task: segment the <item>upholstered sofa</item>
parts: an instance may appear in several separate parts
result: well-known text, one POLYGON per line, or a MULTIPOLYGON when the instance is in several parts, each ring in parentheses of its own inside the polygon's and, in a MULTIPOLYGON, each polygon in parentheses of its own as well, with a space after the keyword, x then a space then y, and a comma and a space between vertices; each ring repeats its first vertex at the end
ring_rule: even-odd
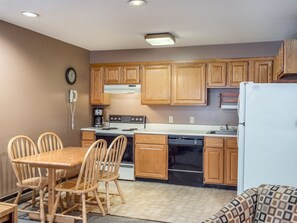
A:
POLYGON ((248 189, 243 193, 239 195, 223 208, 213 216, 203 222, 204 223, 260 223, 264 222, 269 223, 288 223, 297 222, 297 188, 293 187, 276 185, 269 185, 265 184, 260 186, 257 188, 248 189))

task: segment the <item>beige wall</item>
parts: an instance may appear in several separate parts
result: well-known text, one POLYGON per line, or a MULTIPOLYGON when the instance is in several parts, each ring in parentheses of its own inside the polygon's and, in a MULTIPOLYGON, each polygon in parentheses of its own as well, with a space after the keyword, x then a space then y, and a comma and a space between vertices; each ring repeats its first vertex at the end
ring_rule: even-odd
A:
POLYGON ((65 146, 72 145, 80 145, 80 139, 79 128, 91 125, 91 120, 90 116, 91 112, 88 99, 89 91, 89 51, 65 43, 16 26, 2 21, 0 21, 0 100, 1 104, 0 109, 0 183, 0 197, 15 191, 15 178, 7 157, 7 143, 14 135, 23 134, 30 136, 35 142, 40 134, 46 131, 52 131, 57 133, 63 141, 65 146), (67 94, 69 89, 76 89, 79 93, 75 117, 75 129, 71 131, 69 103, 67 103, 67 94), (77 82, 72 86, 68 85, 65 80, 65 71, 69 66, 73 66, 77 72, 77 82))
POLYGON ((115 94, 111 96, 111 106, 105 107, 105 118, 106 120, 109 114, 119 114, 142 115, 147 115, 147 123, 168 123, 168 116, 173 116, 174 124, 190 124, 189 119, 194 116, 195 120, 195 124, 204 125, 238 125, 237 110, 224 110, 219 108, 219 93, 224 92, 238 92, 238 89, 208 89, 208 106, 170 106, 166 105, 154 106, 141 105, 141 99, 140 94, 125 94, 123 95, 115 94))
MULTIPOLYGON (((92 51, 90 57, 90 63, 105 63, 153 61, 171 60, 176 61, 180 61, 200 59, 229 58, 264 57, 275 56, 281 43, 279 40, 274 42, 252 43, 245 43, 220 45, 202 46, 180 47, 144 49, 126 50, 100 51, 92 51)), ((237 125, 238 119, 236 111, 228 110, 223 110, 219 108, 219 92, 229 92, 235 90, 219 89, 208 89, 208 106, 197 107, 175 106, 144 106, 140 105, 140 100, 139 95, 113 95, 111 105, 105 109, 106 117, 107 119, 108 114, 143 114, 147 116, 149 122, 164 123, 168 123, 168 117, 169 115, 174 117, 174 123, 185 124, 189 124, 189 117, 191 116, 195 117, 195 124, 200 124, 223 125, 227 123, 231 125, 237 125)))

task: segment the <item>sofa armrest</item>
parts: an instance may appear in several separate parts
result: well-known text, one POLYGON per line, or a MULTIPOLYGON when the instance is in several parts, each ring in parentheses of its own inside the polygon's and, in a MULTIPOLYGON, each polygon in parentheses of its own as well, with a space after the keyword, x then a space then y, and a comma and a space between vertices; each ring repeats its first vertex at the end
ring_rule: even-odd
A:
POLYGON ((257 188, 253 188, 245 191, 241 194, 239 195, 214 215, 208 219, 203 222, 204 223, 217 223, 238 222, 245 222, 250 223, 254 220, 257 201, 257 188))

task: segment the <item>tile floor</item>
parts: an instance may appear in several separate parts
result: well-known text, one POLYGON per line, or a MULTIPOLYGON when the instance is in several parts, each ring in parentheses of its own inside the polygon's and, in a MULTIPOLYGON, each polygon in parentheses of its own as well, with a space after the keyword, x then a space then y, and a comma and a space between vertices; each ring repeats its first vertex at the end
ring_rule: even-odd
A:
POLYGON ((112 207, 110 213, 112 215, 152 220, 175 223, 185 222, 189 223, 194 222, 201 222, 216 212, 236 196, 236 191, 208 188, 202 188, 185 186, 171 185, 163 183, 157 183, 138 181, 134 182, 128 181, 120 181, 120 184, 126 199, 126 204, 122 205, 119 197, 114 197, 112 200, 112 207))
MULTIPOLYGON (((89 215, 88 220, 90 223, 94 223, 98 222, 103 223, 124 223, 128 222, 143 223, 148 223, 152 221, 176 223, 199 223, 211 216, 236 196, 236 191, 218 189, 171 185, 163 183, 159 183, 139 181, 134 182, 128 181, 120 181, 120 185, 125 196, 126 204, 122 204, 120 197, 112 197, 111 202, 112 206, 110 212, 111 216, 103 217, 99 214, 93 214, 89 215), (147 220, 149 221, 143 221, 139 219, 147 220)), ((19 214, 19 222, 24 223, 35 222, 33 221, 29 221, 26 215, 19 214)), ((111 193, 116 191, 114 184, 111 183, 110 187, 111 193)), ((102 190, 104 185, 100 185, 102 190)))

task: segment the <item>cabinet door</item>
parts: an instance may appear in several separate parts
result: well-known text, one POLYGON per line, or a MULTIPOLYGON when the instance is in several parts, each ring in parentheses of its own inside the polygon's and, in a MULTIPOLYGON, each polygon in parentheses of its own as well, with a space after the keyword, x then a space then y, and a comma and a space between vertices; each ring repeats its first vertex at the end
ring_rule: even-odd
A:
POLYGON ((233 186, 237 186, 238 165, 238 150, 236 149, 228 149, 228 147, 225 151, 225 184, 228 185, 233 186))
POLYGON ((169 65, 152 65, 150 66, 144 66, 142 70, 142 86, 141 103, 144 104, 170 104, 170 100, 171 78, 171 66, 169 65))
POLYGON ((253 82, 258 83, 270 83, 272 80, 272 61, 255 61, 254 66, 254 80, 252 80, 253 82))
POLYGON ((138 177, 157 179, 167 180, 168 178, 168 146, 166 145, 143 144, 136 144, 135 149, 135 176, 138 177))
POLYGON ((91 67, 90 82, 90 104, 95 105, 105 105, 109 104, 109 96, 105 94, 104 95, 103 89, 104 71, 103 67, 93 67, 92 69, 91 67))
POLYGON ((207 87, 225 87, 226 85, 227 67, 227 63, 215 62, 214 63, 210 63, 208 64, 207 81, 207 87))
POLYGON ((248 62, 229 62, 229 66, 228 78, 228 86, 231 87, 239 87, 240 82, 245 81, 247 81, 248 73, 248 68, 247 70, 248 64, 248 62))
POLYGON ((124 66, 123 69, 122 83, 125 84, 136 84, 140 83, 139 66, 124 66))
POLYGON ((290 40, 285 40, 284 49, 284 53, 283 70, 284 74, 292 74, 296 75, 297 71, 297 39, 288 39, 290 40))
POLYGON ((121 82, 121 67, 116 66, 112 66, 110 67, 105 67, 105 73, 104 80, 105 84, 120 84, 121 82))
POLYGON ((223 148, 214 148, 208 147, 204 149, 204 183, 215 184, 223 184, 224 182, 223 173, 224 167, 223 163, 224 159, 223 160, 224 153, 222 152, 224 152, 223 148))
POLYGON ((205 68, 205 64, 177 64, 173 66, 173 72, 172 95, 172 105, 206 105, 206 86, 205 80, 206 82, 205 68))

